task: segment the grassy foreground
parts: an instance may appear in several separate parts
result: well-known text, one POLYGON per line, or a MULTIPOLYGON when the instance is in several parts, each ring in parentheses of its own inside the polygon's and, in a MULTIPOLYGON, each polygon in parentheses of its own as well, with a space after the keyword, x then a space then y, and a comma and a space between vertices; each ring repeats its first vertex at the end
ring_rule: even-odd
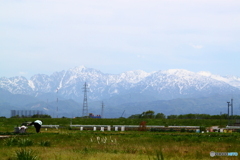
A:
MULTIPOLYGON (((0 157, 4 160, 13 160, 22 158, 25 160, 29 159, 50 160, 78 160, 82 159, 91 160, 130 160, 134 159, 151 160, 159 159, 174 160, 178 159, 182 160, 207 159, 240 159, 240 156, 234 157, 218 156, 214 157, 210 157, 210 151, 221 152, 237 152, 240 154, 240 133, 206 133, 202 134, 198 133, 176 132, 170 132, 130 131, 121 132, 119 131, 107 131, 103 132, 97 131, 91 131, 69 130, 68 127, 56 129, 41 129, 41 133, 37 134, 35 132, 34 127, 29 127, 27 134, 13 135, 9 138, 0 138, 0 157)), ((0 132, 3 134, 9 134, 5 130, 13 131, 13 128, 17 121, 8 119, 0 122, 0 132)), ((51 119, 56 122, 56 124, 66 125, 70 122, 61 122, 62 119, 57 120, 51 119)), ((47 120, 44 120, 45 124, 47 120)))

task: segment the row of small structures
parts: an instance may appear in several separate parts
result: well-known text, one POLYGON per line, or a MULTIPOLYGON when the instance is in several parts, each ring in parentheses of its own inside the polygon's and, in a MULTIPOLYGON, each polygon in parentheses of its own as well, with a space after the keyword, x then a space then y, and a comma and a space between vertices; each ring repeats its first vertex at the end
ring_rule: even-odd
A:
MULTIPOLYGON (((166 126, 148 125, 144 126, 134 125, 71 125, 69 126, 73 129, 76 129, 81 131, 85 130, 89 130, 98 131, 96 130, 105 131, 128 131, 132 130, 132 131, 136 130, 148 131, 146 130, 159 131, 183 131, 181 130, 189 131, 193 131, 198 133, 203 132, 201 126, 172 126, 164 127, 166 126)), ((226 128, 220 128, 217 126, 211 126, 213 127, 206 128, 205 131, 208 132, 229 132, 238 131, 240 130, 240 126, 226 126, 226 128)), ((42 128, 55 128, 57 129, 61 126, 57 125, 42 125, 42 128)))
MULTIPOLYGON (((103 131, 189 131, 198 133, 203 132, 201 133, 208 132, 220 132, 229 133, 237 131, 239 132, 240 130, 240 126, 226 126, 226 128, 218 128, 218 126, 213 126, 205 129, 200 126, 170 126, 166 127, 164 126, 148 125, 144 126, 134 125, 70 125, 70 128, 73 129, 83 131, 83 130, 87 130, 98 131, 96 130, 103 131)), ((58 125, 42 125, 42 128, 45 128, 46 131, 49 128, 56 128, 54 129, 62 128, 64 128, 58 125)), ((16 127, 15 130, 16 133, 19 133, 19 127, 16 127)))
POLYGON ((200 130, 200 126, 167 126, 169 127, 162 126, 150 125, 146 126, 132 125, 100 125, 70 125, 70 127, 73 127, 78 128, 82 131, 83 130, 90 130, 97 131, 95 130, 106 131, 113 131, 111 130, 118 131, 124 131, 135 130, 139 130, 144 131, 154 129, 180 129, 184 128, 188 130, 200 130))

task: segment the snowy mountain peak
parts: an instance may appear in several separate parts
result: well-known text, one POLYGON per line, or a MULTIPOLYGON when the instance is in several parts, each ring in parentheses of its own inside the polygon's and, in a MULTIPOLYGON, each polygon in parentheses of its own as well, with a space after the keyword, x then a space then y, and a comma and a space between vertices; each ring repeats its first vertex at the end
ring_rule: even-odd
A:
POLYGON ((175 75, 181 75, 190 74, 194 74, 196 73, 183 69, 168 69, 170 70, 162 71, 162 72, 166 74, 175 75))
POLYGON ((211 77, 212 73, 205 71, 201 71, 197 73, 200 75, 204 76, 208 77, 211 77))
POLYGON ((130 83, 137 83, 143 79, 150 75, 151 74, 141 70, 136 70, 134 71, 128 71, 121 74, 120 75, 119 81, 126 81, 130 83))
POLYGON ((218 81, 221 81, 226 83, 230 85, 235 87, 240 88, 240 78, 238 78, 234 76, 223 76, 225 77, 221 76, 212 74, 209 72, 202 71, 197 73, 200 75, 214 79, 218 81))
POLYGON ((133 71, 128 71, 121 74, 121 75, 128 76, 136 76, 140 78, 144 78, 150 75, 151 74, 141 70, 135 70, 133 71))
POLYGON ((79 99, 79 96, 83 96, 82 88, 84 83, 87 82, 91 93, 89 99, 98 100, 111 97, 116 95, 136 93, 139 94, 143 94, 160 97, 169 97, 174 98, 185 95, 191 96, 200 94, 204 95, 207 94, 232 92, 239 91, 240 85, 240 78, 232 77, 223 77, 212 74, 208 72, 201 72, 197 73, 182 69, 171 69, 164 71, 153 72, 149 73, 141 70, 129 71, 116 75, 103 73, 98 70, 90 68, 86 68, 85 66, 80 66, 68 70, 54 73, 50 76, 42 74, 35 75, 29 80, 23 77, 0 78, 0 87, 12 93, 17 94, 39 95, 49 93, 56 93, 57 87, 59 90, 58 94, 69 99, 79 99))
POLYGON ((69 69, 69 71, 77 73, 83 72, 86 68, 86 67, 82 65, 82 66, 75 67, 71 69, 69 69))

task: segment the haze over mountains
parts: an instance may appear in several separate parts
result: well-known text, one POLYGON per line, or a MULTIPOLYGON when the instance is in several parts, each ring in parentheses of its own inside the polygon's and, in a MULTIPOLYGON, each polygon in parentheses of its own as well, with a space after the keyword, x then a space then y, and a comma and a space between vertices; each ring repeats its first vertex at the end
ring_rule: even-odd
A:
POLYGON ((213 114, 227 113, 227 103, 232 97, 234 100, 235 114, 239 114, 240 90, 240 78, 233 76, 224 76, 214 75, 208 72, 202 72, 196 73, 181 69, 173 69, 162 71, 157 71, 149 73, 140 70, 134 71, 130 71, 119 74, 107 74, 95 69, 80 66, 64 71, 55 72, 51 75, 37 74, 28 79, 24 77, 14 77, 8 78, 4 77, 0 78, 0 103, 1 111, 0 116, 10 116, 10 110, 36 109, 45 111, 45 113, 53 116, 63 117, 61 116, 69 117, 82 116, 83 86, 85 82, 88 84, 88 103, 89 113, 97 114, 101 114, 102 100, 104 103, 104 117, 112 118, 119 117, 124 113, 123 117, 127 117, 133 114, 137 114, 147 110, 153 110, 157 113, 163 113, 167 115, 174 114, 200 113, 213 114), (59 109, 56 114, 56 105, 59 109))

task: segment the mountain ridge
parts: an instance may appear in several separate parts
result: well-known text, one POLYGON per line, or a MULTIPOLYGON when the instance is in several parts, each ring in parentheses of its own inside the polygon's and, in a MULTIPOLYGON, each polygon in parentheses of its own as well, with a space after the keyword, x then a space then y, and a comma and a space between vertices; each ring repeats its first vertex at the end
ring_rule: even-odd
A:
POLYGON ((175 77, 174 81, 179 82, 180 79, 185 81, 186 83, 190 83, 193 81, 189 81, 191 77, 195 77, 197 79, 202 78, 202 81, 206 76, 208 81, 212 81, 212 79, 228 84, 233 87, 240 88, 240 78, 236 77, 225 77, 217 75, 214 75, 209 72, 199 72, 197 73, 182 69, 171 69, 163 71, 155 71, 150 73, 140 70, 130 71, 124 72, 120 74, 110 74, 102 73, 101 71, 90 68, 87 68, 83 66, 72 68, 67 71, 63 70, 59 72, 55 72, 49 76, 44 74, 37 74, 31 77, 29 80, 22 76, 19 76, 7 78, 4 77, 0 78, 0 88, 4 88, 14 94, 18 93, 22 94, 26 94, 32 92, 30 91, 37 92, 35 91, 44 92, 53 92, 60 89, 68 86, 79 81, 83 82, 88 81, 89 85, 95 87, 96 83, 100 83, 102 85, 106 85, 106 86, 118 84, 123 85, 127 88, 128 87, 134 87, 133 83, 136 84, 151 76, 152 79, 157 78, 167 78, 175 77))
MULTIPOLYGON (((129 71, 118 74, 111 74, 103 73, 99 70, 82 66, 71 68, 71 69, 52 73, 51 75, 39 74, 34 75, 29 79, 22 76, 11 77, 9 78, 4 77, 0 78, 0 88, 9 92, 14 95, 22 95, 31 96, 38 99, 41 101, 45 101, 54 102, 57 98, 67 104, 71 102, 66 102, 71 99, 77 102, 72 106, 76 109, 77 103, 80 105, 83 100, 83 92, 82 88, 86 81, 88 85, 88 98, 89 102, 94 104, 99 101, 103 101, 114 107, 136 103, 134 104, 146 103, 146 109, 151 107, 151 102, 165 100, 169 100, 185 98, 194 98, 207 97, 218 94, 219 95, 236 95, 240 94, 240 78, 233 76, 225 76, 214 75, 209 72, 197 72, 197 73, 183 69, 174 69, 154 71, 149 73, 141 70, 129 71)), ((13 105, 10 101, 9 105, 13 105)), ((97 108, 95 105, 93 108, 97 108)), ((66 110, 62 112, 68 112, 66 110)))

